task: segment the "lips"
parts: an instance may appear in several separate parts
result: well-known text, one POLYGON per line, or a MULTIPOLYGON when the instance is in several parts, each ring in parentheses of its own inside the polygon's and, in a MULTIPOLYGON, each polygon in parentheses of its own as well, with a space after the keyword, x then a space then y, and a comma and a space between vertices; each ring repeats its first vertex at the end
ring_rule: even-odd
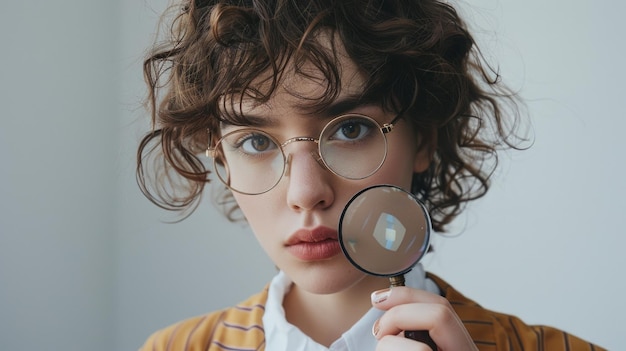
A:
POLYGON ((288 251, 298 259, 306 261, 312 261, 329 259, 341 253, 341 249, 339 244, 337 231, 326 227, 318 227, 311 230, 307 229, 300 229, 290 236, 285 244, 288 251))

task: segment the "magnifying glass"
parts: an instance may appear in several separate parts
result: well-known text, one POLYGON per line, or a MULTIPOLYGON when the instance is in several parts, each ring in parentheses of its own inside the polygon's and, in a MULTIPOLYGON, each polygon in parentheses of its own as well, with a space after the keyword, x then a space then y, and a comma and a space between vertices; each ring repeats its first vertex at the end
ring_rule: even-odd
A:
MULTIPOLYGON (((353 265, 360 270, 371 275, 388 277, 392 286, 403 286, 405 281, 404 274, 410 271, 421 259, 427 253, 430 242, 431 228, 431 222, 427 211, 423 204, 412 194, 399 187, 390 185, 376 185, 360 191, 348 202, 341 215, 339 226, 339 243, 344 254, 353 265)), ((405 337, 428 344, 434 351, 438 348, 426 331, 405 331, 405 337)))

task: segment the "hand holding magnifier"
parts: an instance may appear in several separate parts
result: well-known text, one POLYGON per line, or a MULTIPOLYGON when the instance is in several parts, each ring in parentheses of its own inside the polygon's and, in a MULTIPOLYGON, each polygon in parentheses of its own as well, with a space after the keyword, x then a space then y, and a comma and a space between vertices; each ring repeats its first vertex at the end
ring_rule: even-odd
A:
MULTIPOLYGON (((426 253, 430 242, 431 224, 429 215, 425 208, 414 195, 398 187, 389 185, 377 185, 365 189, 356 194, 347 204, 341 216, 339 227, 339 242, 344 253, 350 262, 359 269, 371 275, 389 277, 391 286, 404 286, 404 274, 410 271, 426 253)), ((404 331, 406 337, 425 343, 436 351, 437 347, 426 331, 404 331)))

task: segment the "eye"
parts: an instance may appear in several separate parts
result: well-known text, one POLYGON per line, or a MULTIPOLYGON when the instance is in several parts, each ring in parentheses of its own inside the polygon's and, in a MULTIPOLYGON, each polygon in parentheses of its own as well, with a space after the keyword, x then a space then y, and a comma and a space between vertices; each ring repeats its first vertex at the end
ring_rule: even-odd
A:
POLYGON ((334 140, 347 141, 357 141, 367 137, 376 126, 370 121, 366 119, 362 118, 354 118, 339 122, 334 131, 330 137, 330 139, 334 140))
POLYGON ((246 154, 255 155, 274 150, 278 147, 272 140, 269 136, 259 133, 248 133, 241 136, 236 143, 235 147, 241 151, 246 154))

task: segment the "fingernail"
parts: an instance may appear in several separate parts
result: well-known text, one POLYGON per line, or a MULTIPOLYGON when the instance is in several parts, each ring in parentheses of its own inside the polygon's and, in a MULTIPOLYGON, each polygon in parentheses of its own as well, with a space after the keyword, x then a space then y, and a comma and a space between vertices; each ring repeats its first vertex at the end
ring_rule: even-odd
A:
POLYGON ((377 337, 379 330, 380 330, 379 325, 379 320, 376 320, 372 328, 372 333, 374 337, 377 337))
POLYGON ((377 304, 386 301, 390 295, 392 289, 388 288, 386 289, 380 290, 373 292, 371 296, 371 300, 373 304, 377 304))

